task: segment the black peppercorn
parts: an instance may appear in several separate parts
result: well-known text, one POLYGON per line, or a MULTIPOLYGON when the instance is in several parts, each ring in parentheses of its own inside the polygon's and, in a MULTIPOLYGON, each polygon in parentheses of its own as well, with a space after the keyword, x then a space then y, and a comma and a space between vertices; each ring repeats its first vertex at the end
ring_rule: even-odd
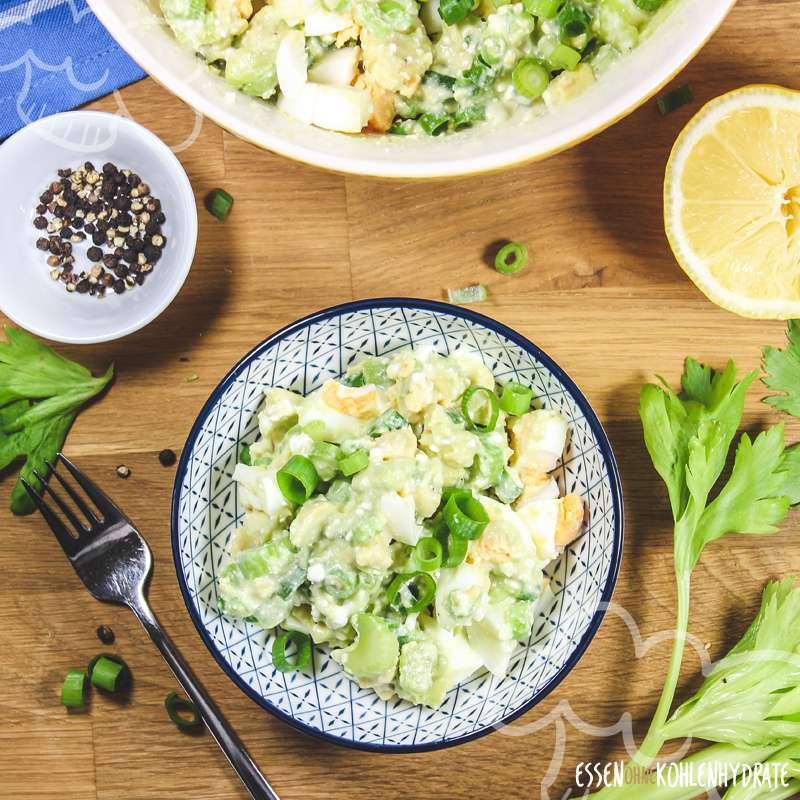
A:
POLYGON ((177 461, 177 457, 174 451, 170 449, 164 449, 159 453, 158 458, 162 466, 167 467, 174 465, 177 461))
POLYGON ((143 251, 146 258, 148 262, 154 263, 158 261, 161 256, 161 249, 152 244, 145 246, 143 251))

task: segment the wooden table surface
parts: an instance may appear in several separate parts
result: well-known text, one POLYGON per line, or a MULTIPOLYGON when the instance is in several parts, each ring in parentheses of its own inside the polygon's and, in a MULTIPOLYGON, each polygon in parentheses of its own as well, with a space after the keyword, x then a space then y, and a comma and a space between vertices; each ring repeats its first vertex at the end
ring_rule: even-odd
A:
MULTIPOLYGON (((442 299, 444 288, 483 281, 492 293, 480 310, 527 335, 558 361, 582 388, 608 431, 621 468, 627 521, 624 558, 615 597, 647 636, 673 627, 671 532, 665 495, 644 450, 637 414, 638 386, 658 372, 676 383, 684 356, 691 354, 719 366, 732 355, 742 371, 758 366, 761 345, 782 343, 784 324, 742 320, 706 302, 675 264, 662 231, 661 181, 670 146, 698 103, 662 119, 651 102, 607 132, 558 157, 501 174, 443 183, 395 183, 328 174, 255 149, 203 120, 198 139, 178 152, 199 198, 220 185, 235 197, 235 210, 224 225, 201 209, 198 255, 184 289, 169 309, 146 329, 117 343, 60 349, 97 369, 115 361, 118 378, 105 397, 78 417, 65 450, 109 489, 145 533, 156 557, 150 602, 284 800, 300 798, 534 798, 543 790, 559 797, 573 786, 575 763, 622 757, 621 737, 596 737, 565 722, 565 744, 553 759, 558 714, 569 711, 589 725, 610 727, 625 713, 644 724, 655 707, 669 646, 663 642, 637 660, 631 635, 619 617, 609 615, 580 663, 553 694, 509 729, 453 749, 426 754, 389 756, 358 752, 307 738, 271 716, 243 695, 220 670, 192 626, 175 579, 168 516, 175 469, 160 466, 156 454, 165 447, 179 451, 199 409, 220 378, 252 345, 303 314, 344 301, 392 294, 442 299), (505 237, 527 242, 532 257, 526 272, 502 278, 484 264, 486 246, 505 237), (114 477, 119 463, 133 470, 127 482, 114 477), (530 725, 550 715, 550 725, 530 725)), ((99 604, 82 588, 40 517, 12 518, 6 499, 14 477, 2 479, 0 571, 0 797, 11 799, 144 800, 242 798, 246 796, 209 735, 183 736, 167 721, 161 702, 176 682, 128 610, 99 604), (95 696, 88 713, 68 714, 57 702, 62 675, 103 648, 94 635, 99 623, 114 626, 118 650, 131 665, 136 681, 128 703, 95 696)), ((765 580, 797 572, 800 562, 797 518, 792 516, 776 538, 733 538, 708 549, 696 573, 690 631, 719 658, 752 618, 765 580)), ((799 88, 796 32, 800 27, 800 3, 789 0, 741 0, 720 31, 675 83, 691 80, 699 103, 746 83, 776 83, 799 88)), ((193 112, 149 79, 92 105, 129 114, 174 146, 187 144, 196 122, 193 112)), ((745 423, 755 429, 778 416, 758 401, 761 386, 751 390, 745 423)), ((681 688, 696 685, 699 662, 687 655, 681 688)), ((800 426, 788 424, 789 439, 800 439, 800 426)))

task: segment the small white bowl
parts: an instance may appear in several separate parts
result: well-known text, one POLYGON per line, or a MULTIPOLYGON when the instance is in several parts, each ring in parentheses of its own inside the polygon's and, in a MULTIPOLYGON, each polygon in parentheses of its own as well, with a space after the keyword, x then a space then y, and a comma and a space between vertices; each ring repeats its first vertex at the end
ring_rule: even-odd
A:
MULTIPOLYGON (((167 307, 181 289, 193 261, 197 237, 197 215, 194 196, 188 177, 172 151, 154 134, 127 118, 95 111, 77 111, 42 118, 13 135, 0 149, 0 170, 6 187, 0 198, 0 238, 5 256, 0 260, 0 310, 20 326, 37 335, 55 341, 80 344, 108 341, 130 334, 152 321, 167 307), (49 235, 33 226, 38 197, 64 167, 74 168, 90 160, 99 171, 107 161, 136 173, 150 186, 153 196, 160 199, 167 219, 162 229, 167 240, 163 255, 142 285, 118 295, 109 290, 104 298, 67 292, 63 283, 51 280, 46 254, 35 247, 38 237, 49 235)), ((74 245, 77 272, 92 264, 84 254, 92 242, 89 236, 86 243, 74 245)))

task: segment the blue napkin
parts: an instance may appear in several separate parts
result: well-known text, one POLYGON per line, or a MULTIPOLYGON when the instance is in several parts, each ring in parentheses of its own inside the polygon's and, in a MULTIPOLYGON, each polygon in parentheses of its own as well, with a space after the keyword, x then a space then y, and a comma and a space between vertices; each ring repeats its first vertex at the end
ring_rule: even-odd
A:
POLYGON ((7 137, 27 124, 41 117, 76 107, 142 78, 144 73, 115 42, 86 5, 85 0, 0 0, 0 139, 7 137))

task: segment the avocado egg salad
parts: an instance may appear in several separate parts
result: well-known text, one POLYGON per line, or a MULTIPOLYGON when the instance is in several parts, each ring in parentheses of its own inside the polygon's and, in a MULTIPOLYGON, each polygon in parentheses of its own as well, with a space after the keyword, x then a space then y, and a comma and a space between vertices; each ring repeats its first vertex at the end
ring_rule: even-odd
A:
POLYGON ((497 123, 514 118, 524 119, 563 103, 590 86, 617 56, 634 48, 666 0, 525 0, 515 3, 493 0, 276 0, 266 3, 250 0, 161 0, 162 12, 178 40, 195 51, 239 91, 267 100, 276 100, 279 108, 294 119, 326 129, 355 133, 363 131, 437 135, 486 120, 497 123))
POLYGON ((493 376, 476 354, 458 351, 446 357, 429 349, 402 350, 386 358, 369 357, 349 369, 342 380, 330 380, 306 397, 281 388, 268 388, 258 419, 261 438, 244 451, 234 474, 240 503, 246 508, 242 525, 232 536, 227 561, 218 576, 219 607, 227 615, 282 630, 273 647, 273 665, 282 672, 308 665, 312 643, 331 645, 333 658, 364 688, 372 688, 385 700, 395 694, 413 703, 439 707, 447 691, 482 667, 504 677, 517 642, 529 638, 538 600, 546 583, 542 570, 582 530, 584 502, 574 493, 562 497, 551 474, 564 450, 568 428, 558 411, 531 408, 532 390, 517 383, 507 383, 498 397, 493 376))

